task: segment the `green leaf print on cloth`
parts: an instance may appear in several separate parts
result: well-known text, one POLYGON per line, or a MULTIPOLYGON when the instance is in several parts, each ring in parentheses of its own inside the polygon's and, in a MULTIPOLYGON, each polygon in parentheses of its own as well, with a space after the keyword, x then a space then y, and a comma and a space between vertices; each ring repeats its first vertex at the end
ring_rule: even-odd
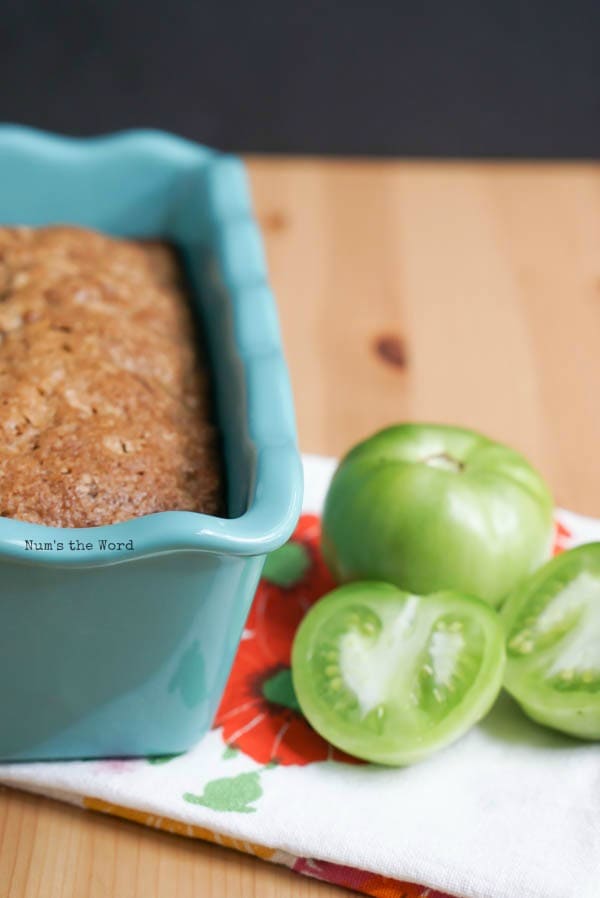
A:
POLYGON ((201 796, 190 793, 184 793, 184 800, 193 804, 199 804, 216 811, 252 813, 257 809, 251 805, 262 796, 263 792, 260 782, 260 770, 249 773, 243 773, 237 776, 216 779, 207 783, 201 796))

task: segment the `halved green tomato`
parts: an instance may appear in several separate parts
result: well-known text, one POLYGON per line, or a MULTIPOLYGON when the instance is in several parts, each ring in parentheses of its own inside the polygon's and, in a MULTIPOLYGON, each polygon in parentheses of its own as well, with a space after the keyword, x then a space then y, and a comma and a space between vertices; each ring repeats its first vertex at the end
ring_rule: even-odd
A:
POLYGON ((502 611, 507 633, 507 661, 505 685, 529 716, 536 721, 569 734, 588 739, 600 739, 600 543, 591 543, 561 554, 545 565, 509 598, 502 611))
POLYGON ((293 684, 303 712, 315 730, 334 745, 359 758, 389 765, 407 765, 456 740, 488 712, 501 687, 505 657, 503 631, 498 615, 482 601, 452 592, 443 592, 424 597, 410 594, 384 582, 359 582, 337 588, 313 606, 300 625, 293 647, 292 663, 293 684))

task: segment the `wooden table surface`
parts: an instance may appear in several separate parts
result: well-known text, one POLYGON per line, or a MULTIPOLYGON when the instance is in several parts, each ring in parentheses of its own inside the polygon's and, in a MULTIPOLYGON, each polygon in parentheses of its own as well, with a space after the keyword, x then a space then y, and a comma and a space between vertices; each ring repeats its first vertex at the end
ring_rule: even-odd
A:
MULTIPOLYGON (((338 454, 376 428, 401 419, 444 421, 475 427, 522 450, 538 465, 554 490, 558 504, 600 516, 600 166, 591 164, 497 164, 250 159, 255 201, 266 239, 273 284, 277 293, 296 400, 301 446, 304 451, 338 454)), ((3 789, 0 793, 0 898, 224 898, 228 896, 323 898, 347 893, 240 854, 3 789)))

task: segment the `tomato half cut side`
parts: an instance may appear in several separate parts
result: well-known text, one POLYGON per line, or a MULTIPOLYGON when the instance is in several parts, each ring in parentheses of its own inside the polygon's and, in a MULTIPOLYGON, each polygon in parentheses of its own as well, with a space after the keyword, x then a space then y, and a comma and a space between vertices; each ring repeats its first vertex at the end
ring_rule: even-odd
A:
POLYGON ((510 597, 502 610, 507 636, 507 662, 505 678, 506 687, 530 717, 538 722, 572 735, 587 739, 600 739, 600 543, 592 543, 564 552, 545 565, 510 597))
POLYGON ((306 615, 296 635, 292 655, 293 682, 301 708, 312 726, 333 745, 364 760, 398 766, 412 763, 459 738, 489 710, 501 687, 505 659, 503 631, 497 614, 482 601, 449 591, 424 597, 410 594, 384 582, 361 582, 338 587, 321 600, 306 615))

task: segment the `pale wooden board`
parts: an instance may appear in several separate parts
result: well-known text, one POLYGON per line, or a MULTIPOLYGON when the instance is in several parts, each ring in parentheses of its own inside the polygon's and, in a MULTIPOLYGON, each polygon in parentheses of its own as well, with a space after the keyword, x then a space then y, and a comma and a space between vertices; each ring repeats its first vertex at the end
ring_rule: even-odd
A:
MULTIPOLYGON (((257 209, 267 241, 269 259, 295 391, 301 443, 304 451, 338 454, 376 428, 399 419, 439 420, 477 427, 527 453, 548 478, 559 504, 600 516, 600 169, 599 165, 334 162, 264 159, 249 161, 257 209), (380 335, 396 336, 404 346, 405 365, 385 363, 373 347, 380 335)), ((318 898, 346 894, 250 857, 6 790, 0 792, 0 898, 221 898, 225 896, 318 898)))

